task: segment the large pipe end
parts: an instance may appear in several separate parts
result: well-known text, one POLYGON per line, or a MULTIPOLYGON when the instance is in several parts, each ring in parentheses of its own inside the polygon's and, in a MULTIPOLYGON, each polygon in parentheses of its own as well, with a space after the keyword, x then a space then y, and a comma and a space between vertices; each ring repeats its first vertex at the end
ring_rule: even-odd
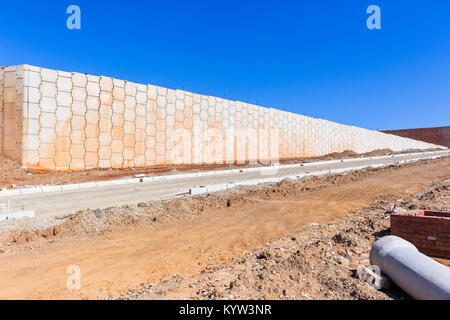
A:
POLYGON ((418 252, 418 249, 411 243, 397 236, 390 235, 382 238, 375 242, 372 247, 370 253, 369 258, 371 265, 377 265, 382 271, 384 267, 385 258, 391 251, 399 249, 406 249, 413 250, 418 252))

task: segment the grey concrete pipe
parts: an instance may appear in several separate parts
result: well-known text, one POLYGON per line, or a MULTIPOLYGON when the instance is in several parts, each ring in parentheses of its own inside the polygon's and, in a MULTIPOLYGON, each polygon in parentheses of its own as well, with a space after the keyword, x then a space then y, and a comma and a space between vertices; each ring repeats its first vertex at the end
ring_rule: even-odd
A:
POLYGON ((370 253, 370 261, 371 265, 379 267, 381 272, 389 277, 395 283, 413 298, 423 300, 450 300, 450 268, 438 262, 419 252, 415 246, 409 242, 397 236, 385 236, 374 243, 370 253))

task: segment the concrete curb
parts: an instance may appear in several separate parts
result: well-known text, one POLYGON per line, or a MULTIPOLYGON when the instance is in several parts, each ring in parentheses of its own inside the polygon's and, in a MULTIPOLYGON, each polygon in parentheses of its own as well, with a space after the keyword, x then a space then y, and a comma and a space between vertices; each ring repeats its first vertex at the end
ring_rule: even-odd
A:
MULTIPOLYGON (((302 173, 294 175, 288 175, 280 177, 276 177, 261 179, 255 179, 237 182, 231 184, 229 183, 209 186, 197 188, 193 188, 189 190, 190 195, 197 195, 201 194, 221 191, 234 188, 240 186, 254 186, 259 184, 270 183, 277 183, 282 181, 286 179, 295 180, 299 180, 307 177, 318 176, 323 176, 329 174, 348 174, 352 172, 366 168, 377 168, 386 166, 386 164, 373 164, 375 165, 357 166, 348 168, 332 169, 328 169, 315 171, 308 173, 302 173)), ((443 157, 441 156, 433 156, 422 158, 412 159, 397 161, 398 165, 406 163, 410 163, 419 161, 423 159, 433 159, 443 157)))

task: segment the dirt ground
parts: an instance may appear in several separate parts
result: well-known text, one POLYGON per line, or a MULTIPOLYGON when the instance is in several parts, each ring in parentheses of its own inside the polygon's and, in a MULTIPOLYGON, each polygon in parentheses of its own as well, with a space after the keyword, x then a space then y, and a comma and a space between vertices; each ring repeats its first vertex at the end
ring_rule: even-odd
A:
MULTIPOLYGON (((228 168, 233 168, 253 166, 262 166, 258 163, 252 164, 245 163, 243 164, 179 165, 170 165, 156 166, 144 168, 116 169, 96 169, 80 171, 49 171, 36 168, 35 170, 22 168, 17 162, 0 156, 0 189, 5 188, 13 189, 18 186, 47 185, 55 185, 95 181, 111 180, 140 174, 153 175, 157 175, 174 174, 180 172, 186 172, 194 170, 222 170, 228 168)), ((388 149, 384 149, 362 154, 356 153, 352 151, 345 151, 341 153, 334 153, 318 157, 306 157, 291 159, 281 159, 280 163, 297 163, 318 160, 323 160, 347 158, 352 158, 368 156, 378 156, 399 153, 388 149)), ((420 151, 418 150, 409 150, 405 152, 420 151)), ((426 151, 431 151, 435 149, 430 149, 426 151)))
POLYGON ((396 289, 386 292, 377 291, 352 276, 358 263, 367 264, 370 247, 376 239, 389 233, 389 215, 386 210, 394 205, 407 209, 428 209, 449 210, 450 158, 446 158, 381 169, 362 170, 348 175, 338 175, 295 183, 284 181, 273 186, 244 188, 231 192, 144 203, 135 206, 81 211, 74 215, 61 217, 61 224, 52 228, 30 232, 18 230, 2 234, 0 241, 0 299, 101 299, 105 298, 160 299, 183 298, 208 299, 268 298, 277 299, 375 299, 406 298, 396 289), (67 290, 67 267, 75 264, 81 269, 81 290, 67 290))

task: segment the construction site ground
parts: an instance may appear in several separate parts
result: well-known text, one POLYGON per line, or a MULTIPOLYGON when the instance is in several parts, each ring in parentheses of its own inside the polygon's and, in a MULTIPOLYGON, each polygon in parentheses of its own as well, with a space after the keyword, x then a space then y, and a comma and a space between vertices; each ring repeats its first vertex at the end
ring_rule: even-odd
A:
MULTIPOLYGON (((55 171, 31 169, 24 168, 17 162, 4 157, 0 155, 0 190, 4 188, 13 189, 19 186, 50 185, 55 185, 97 181, 111 180, 140 174, 151 175, 158 175, 175 174, 181 172, 191 172, 213 170, 221 170, 229 168, 251 167, 264 165, 260 163, 222 164, 181 165, 170 164, 140 168, 116 169, 96 169, 77 171, 55 171)), ((279 163, 296 163, 321 160, 342 159, 387 155, 405 153, 410 153, 416 151, 431 151, 439 149, 419 150, 409 150, 402 152, 394 152, 389 149, 384 149, 360 154, 351 151, 346 151, 339 153, 333 153, 322 156, 314 157, 306 157, 291 159, 281 159, 279 163)))
MULTIPOLYGON (((337 175, 297 182, 284 181, 272 186, 239 188, 224 192, 193 197, 183 197, 171 200, 145 201, 137 205, 84 210, 68 215, 61 214, 61 223, 47 228, 33 231, 19 228, 0 232, 0 299, 307 299, 408 299, 395 285, 391 290, 378 291, 354 276, 358 264, 368 265, 369 250, 374 241, 389 233, 389 214, 395 206, 410 210, 417 209, 450 210, 450 157, 379 169, 365 169, 346 175, 337 175), (79 266, 81 271, 81 290, 67 289, 67 268, 74 265, 79 266)), ((2 180, 3 184, 14 183, 18 180, 2 180)), ((40 184, 33 180, 25 184, 40 184)))

